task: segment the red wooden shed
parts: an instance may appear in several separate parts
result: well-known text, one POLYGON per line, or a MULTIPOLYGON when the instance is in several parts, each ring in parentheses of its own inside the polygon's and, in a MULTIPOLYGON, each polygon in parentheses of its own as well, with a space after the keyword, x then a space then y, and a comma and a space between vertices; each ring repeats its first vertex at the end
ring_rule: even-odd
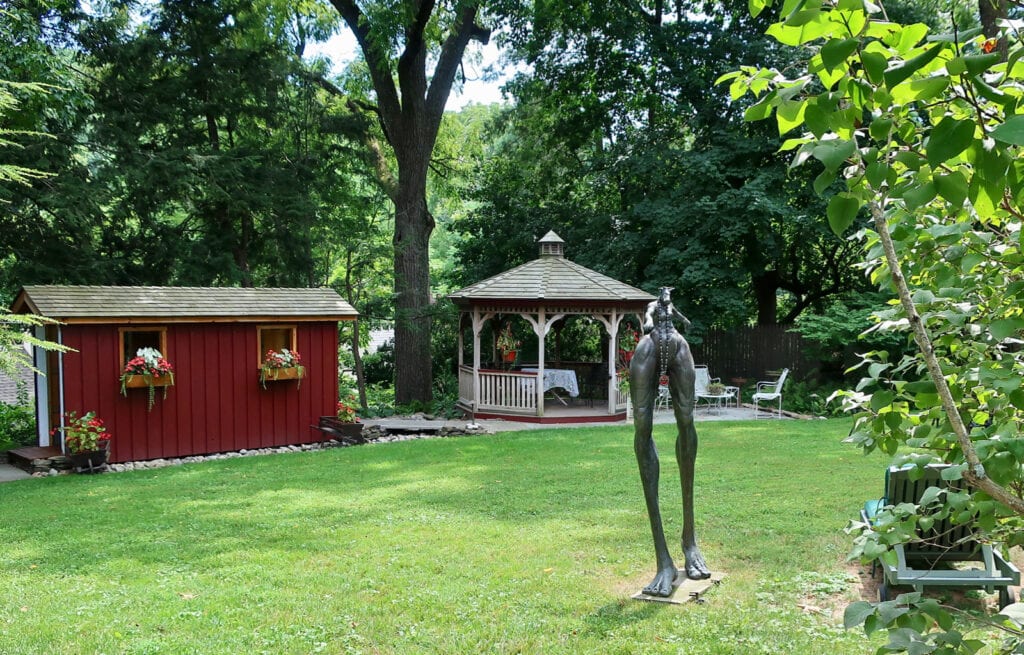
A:
POLYGON ((338 321, 355 320, 359 314, 332 289, 306 289, 73 286, 25 286, 17 297, 11 310, 54 318, 61 323, 41 329, 39 335, 74 349, 64 355, 37 350, 35 363, 46 375, 35 380, 40 446, 62 447, 59 436, 51 438, 49 429, 60 424, 65 413, 96 411, 112 434, 110 462, 166 458, 323 441, 323 434, 312 428, 322 415, 335 415, 338 390, 338 321), (174 385, 160 390, 150 408, 148 388, 129 388, 123 395, 120 378, 125 365, 141 347, 156 347, 174 367, 174 385), (302 379, 270 379, 261 385, 259 371, 265 352, 284 348, 301 353, 304 370, 302 379))

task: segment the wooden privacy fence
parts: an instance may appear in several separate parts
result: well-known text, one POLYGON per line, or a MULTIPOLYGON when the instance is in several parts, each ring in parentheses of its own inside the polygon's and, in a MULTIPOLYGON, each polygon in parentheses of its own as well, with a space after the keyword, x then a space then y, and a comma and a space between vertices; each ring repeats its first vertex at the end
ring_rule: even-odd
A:
POLYGON ((804 351, 804 340, 799 334, 788 332, 792 325, 771 325, 767 326, 748 326, 724 330, 712 330, 706 333, 701 344, 692 346, 695 364, 707 364, 712 376, 720 377, 725 383, 734 378, 745 378, 751 381, 764 380, 767 372, 789 367, 793 379, 799 379, 818 367, 818 363, 807 358, 804 351))

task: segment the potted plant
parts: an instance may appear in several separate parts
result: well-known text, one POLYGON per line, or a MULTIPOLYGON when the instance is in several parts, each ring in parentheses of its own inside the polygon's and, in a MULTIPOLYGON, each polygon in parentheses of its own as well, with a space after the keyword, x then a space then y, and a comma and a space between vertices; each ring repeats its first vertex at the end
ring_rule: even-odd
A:
POLYGON ((628 366, 632 358, 639 339, 638 333, 631 328, 627 328, 619 335, 619 357, 623 364, 628 366))
POLYGON ((107 431, 102 420, 97 417, 95 413, 91 411, 80 417, 72 411, 65 414, 63 427, 55 428, 51 433, 62 432, 65 453, 72 467, 79 470, 83 469, 94 470, 107 462, 111 437, 111 433, 107 431))
POLYGON ((707 385, 707 390, 708 394, 714 396, 719 396, 724 395, 726 391, 726 387, 724 384, 717 382, 713 382, 707 385))
POLYGON ((522 342, 515 339, 512 333, 510 323, 499 334, 497 340, 496 347, 502 354, 502 360, 506 363, 511 363, 515 362, 518 350, 522 342))
POLYGON ((279 351, 268 350, 260 369, 259 377, 261 385, 266 388, 266 381, 291 380, 299 380, 300 385, 306 369, 301 364, 301 357, 298 351, 283 348, 279 351))
POLYGON ((344 399, 337 402, 336 416, 321 416, 319 422, 319 429, 324 432, 333 436, 340 441, 347 443, 365 443, 362 433, 363 426, 356 414, 356 398, 350 394, 344 399))
POLYGON ((127 362, 120 378, 122 395, 127 396, 127 389, 148 387, 148 410, 151 410, 155 400, 155 388, 159 386, 164 388, 164 399, 167 394, 167 387, 174 385, 174 375, 172 366, 156 348, 141 348, 137 350, 136 356, 127 362))
POLYGON ((355 398, 351 396, 343 400, 340 400, 337 404, 337 421, 334 426, 343 436, 352 437, 357 437, 362 433, 363 425, 356 414, 355 398))

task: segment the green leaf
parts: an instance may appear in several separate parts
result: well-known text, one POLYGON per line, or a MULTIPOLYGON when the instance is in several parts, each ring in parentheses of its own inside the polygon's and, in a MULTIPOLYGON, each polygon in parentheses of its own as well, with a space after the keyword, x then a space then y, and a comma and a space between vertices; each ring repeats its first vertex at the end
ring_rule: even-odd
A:
POLYGON ((835 196, 830 200, 827 209, 827 214, 830 226, 837 236, 841 236, 849 226, 853 224, 860 207, 860 200, 848 193, 843 193, 835 196))
POLYGON ((959 171, 955 171, 947 175, 937 175, 933 178, 938 194, 951 204, 957 207, 962 206, 968 195, 969 186, 967 181, 963 174, 959 171))
POLYGON ((967 253, 961 261, 961 271, 966 274, 971 273, 975 267, 986 261, 988 258, 984 255, 977 253, 967 253))
POLYGON ((934 182, 928 182, 922 185, 917 186, 905 191, 902 196, 906 204, 908 209, 912 211, 928 203, 935 198, 937 191, 936 186, 934 182))
POLYGON ((1010 402, 1016 409, 1020 410, 1024 410, 1024 389, 1018 389, 1013 391, 1008 394, 1008 398, 1010 402))
POLYGON ((986 182, 986 180, 979 175, 974 175, 970 183, 968 197, 973 207, 979 218, 983 219, 987 219, 994 215, 1001 200, 1002 187, 998 185, 993 185, 986 182))
POLYGON ((876 190, 880 189, 885 182, 890 168, 883 162, 880 161, 870 165, 866 169, 866 177, 870 185, 876 190))
POLYGON ((890 118, 879 118, 872 121, 869 126, 869 132, 872 138, 878 141, 884 141, 888 140, 890 131, 894 121, 890 118))
POLYGON ((819 17, 817 20, 798 26, 788 26, 781 23, 775 23, 768 28, 765 33, 785 45, 794 46, 800 45, 827 35, 836 29, 835 25, 819 17))
POLYGON ((744 120, 752 122, 765 119, 771 116, 773 109, 773 102, 775 98, 775 92, 773 91, 757 103, 747 108, 744 113, 744 120))
POLYGON ((1017 114, 1011 117, 1002 124, 993 129, 990 133, 991 137, 1001 142, 1016 145, 1024 145, 1024 115, 1017 114))
POLYGON ((783 101, 779 106, 776 115, 780 137, 803 123, 806 104, 804 101, 783 101))
POLYGON ((994 339, 1001 341, 1018 333, 1019 331, 1024 330, 1024 319, 1020 318, 1012 318, 993 321, 990 326, 990 331, 994 339))
POLYGON ((821 53, 823 65, 829 70, 833 70, 842 63, 852 54, 856 51, 860 42, 859 39, 850 38, 848 39, 832 39, 825 44, 821 49, 821 53))
POLYGON ((768 5, 770 3, 766 0, 748 0, 748 9, 752 17, 756 18, 768 5))
POLYGON ((936 486, 927 487, 922 494, 918 504, 922 506, 926 506, 937 500, 941 492, 941 488, 936 486))
POLYGON ((864 601, 857 601, 847 606, 844 612, 844 627, 847 629, 858 626, 864 622, 868 616, 874 614, 875 609, 871 603, 864 601))
POLYGON ((949 83, 949 77, 929 77, 904 83, 892 89, 893 100, 899 104, 905 104, 916 101, 926 101, 935 98, 945 90, 949 83))
POLYGON ((845 161, 855 153, 856 149, 856 144, 852 141, 837 139, 820 142, 812 151, 812 155, 823 163, 827 169, 833 171, 837 170, 845 161))
POLYGON ((991 67, 1000 61, 1000 54, 996 52, 991 53, 966 56, 963 59, 966 69, 969 75, 976 76, 985 72, 991 67))
POLYGON ((886 57, 877 52, 863 52, 861 55, 861 61, 868 79, 872 83, 877 85, 884 83, 884 74, 887 63, 886 57))
POLYGON ((815 192, 819 195, 823 195, 825 190, 834 182, 837 176, 837 173, 826 169, 815 178, 813 185, 815 192))
MULTIPOLYGON (((934 168, 960 154, 970 146, 974 138, 975 124, 969 120, 957 120, 947 116, 940 121, 932 130, 929 136, 927 144, 927 159, 930 165, 934 168)), ((964 180, 964 197, 966 197, 966 180, 964 180)))
MULTIPOLYGON (((885 84, 891 89, 906 80, 917 71, 935 59, 938 55, 947 45, 941 43, 934 46, 922 53, 906 61, 899 65, 888 70, 884 74, 885 84)), ((904 34, 909 33, 905 29, 904 34)))
POLYGON ((871 408, 876 412, 890 405, 896 397, 892 392, 883 390, 873 393, 871 399, 871 408))
POLYGON ((807 128, 816 138, 820 139, 823 135, 829 131, 829 114, 824 111, 817 102, 812 102, 807 105, 804 114, 804 120, 807 128))
POLYGON ((950 466, 941 470, 940 476, 943 480, 950 481, 954 481, 962 479, 962 465, 953 465, 955 466, 950 466))

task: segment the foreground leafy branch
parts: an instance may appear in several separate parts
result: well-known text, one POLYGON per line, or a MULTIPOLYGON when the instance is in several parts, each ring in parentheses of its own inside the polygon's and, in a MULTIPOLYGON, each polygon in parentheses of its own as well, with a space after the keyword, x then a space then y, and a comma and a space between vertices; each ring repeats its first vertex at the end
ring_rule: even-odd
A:
MULTIPOLYGON (((850 439, 868 451, 878 450, 920 467, 937 459, 953 464, 947 475, 968 481, 971 492, 933 494, 929 503, 889 509, 885 531, 854 523, 856 556, 894 558, 893 547, 942 516, 1006 546, 1024 544, 1024 358, 1024 253, 1021 202, 1024 198, 1024 111, 1024 47, 1017 23, 1005 21, 1001 40, 985 38, 979 29, 932 35, 924 24, 903 25, 887 21, 883 7, 861 0, 814 1, 784 0, 780 21, 767 29, 780 43, 805 50, 807 69, 792 79, 776 70, 747 67, 723 77, 735 101, 750 93, 756 100, 745 112, 750 121, 774 116, 795 165, 813 164, 821 170, 814 187, 822 193, 838 178, 846 188, 828 201, 828 220, 836 234, 845 234, 862 210, 869 212, 873 230, 863 229, 864 265, 877 285, 897 293, 899 304, 878 315, 878 329, 910 333, 918 350, 896 362, 883 351, 863 354, 865 375, 856 391, 844 392, 844 405, 858 414, 850 439)), ((908 595, 877 606, 858 604, 846 623, 890 631, 890 642, 880 652, 974 653, 980 642, 966 638, 926 600, 908 595)), ((1020 652, 1020 630, 1011 633, 1006 652, 1020 652)), ((755 14, 772 5, 771 0, 751 0, 755 14)))

